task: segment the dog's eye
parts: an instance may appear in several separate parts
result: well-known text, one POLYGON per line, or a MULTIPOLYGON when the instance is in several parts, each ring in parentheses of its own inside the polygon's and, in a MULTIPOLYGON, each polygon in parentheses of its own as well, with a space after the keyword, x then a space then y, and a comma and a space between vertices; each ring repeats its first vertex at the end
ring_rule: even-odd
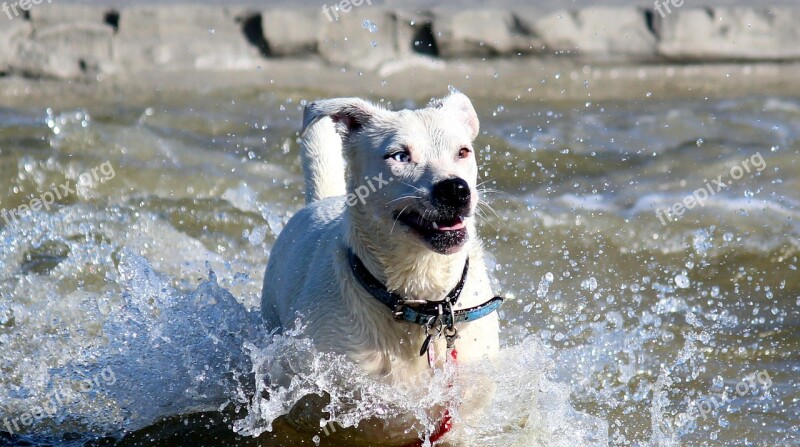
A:
POLYGON ((385 156, 387 157, 384 158, 390 158, 394 160, 399 162, 406 163, 411 161, 411 156, 408 152, 402 151, 385 156))
POLYGON ((459 158, 462 159, 467 158, 471 152, 471 150, 470 149, 466 147, 462 147, 459 151, 459 158))

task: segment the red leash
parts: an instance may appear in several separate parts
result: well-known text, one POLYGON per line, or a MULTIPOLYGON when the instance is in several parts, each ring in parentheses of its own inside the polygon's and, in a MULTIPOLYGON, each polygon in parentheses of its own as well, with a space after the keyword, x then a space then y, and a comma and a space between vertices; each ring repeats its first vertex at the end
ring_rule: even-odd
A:
MULTIPOLYGON (((453 424, 449 409, 446 409, 437 429, 431 434, 430 439, 431 444, 432 444, 439 440, 452 430, 453 424)), ((455 348, 450 351, 450 358, 454 363, 457 362, 457 352, 455 348)), ((425 440, 418 440, 407 447, 423 447, 425 440)), ((452 383, 448 386, 452 387, 452 383)))

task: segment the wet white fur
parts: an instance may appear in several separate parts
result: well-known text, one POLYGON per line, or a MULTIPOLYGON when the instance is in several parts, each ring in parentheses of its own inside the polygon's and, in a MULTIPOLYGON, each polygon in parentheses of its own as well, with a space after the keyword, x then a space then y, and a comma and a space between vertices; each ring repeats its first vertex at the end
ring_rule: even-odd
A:
MULTIPOLYGON (((462 250, 450 255, 437 254, 394 218, 393 213, 414 202, 430 207, 429 192, 438 180, 459 176, 470 185, 475 210, 477 168, 474 150, 468 159, 459 159, 458 150, 465 146, 470 148, 478 130, 478 118, 467 96, 454 94, 423 109, 392 112, 354 97, 317 101, 306 108, 302 138, 302 156, 308 205, 291 219, 273 247, 264 281, 261 312, 270 329, 291 328, 298 317, 306 327, 305 332, 319 350, 345 354, 365 371, 398 386, 415 386, 431 375, 426 358, 417 355, 425 334, 420 326, 394 320, 386 307, 364 291, 352 276, 347 259, 347 247, 354 250, 374 276, 405 297, 432 300, 442 299, 457 283, 468 255, 470 260, 469 274, 458 307, 471 307, 487 301, 493 296, 476 232, 474 216, 467 219, 469 238, 462 250), (367 197, 366 202, 347 207, 343 195, 381 174, 389 183, 367 197), (413 166, 385 160, 383 155, 402 144, 412 146, 413 166)), ((457 342, 459 361, 470 362, 499 351, 497 313, 476 321, 459 325, 460 338, 457 342)), ((437 352, 444 353, 444 339, 437 341, 437 352)))

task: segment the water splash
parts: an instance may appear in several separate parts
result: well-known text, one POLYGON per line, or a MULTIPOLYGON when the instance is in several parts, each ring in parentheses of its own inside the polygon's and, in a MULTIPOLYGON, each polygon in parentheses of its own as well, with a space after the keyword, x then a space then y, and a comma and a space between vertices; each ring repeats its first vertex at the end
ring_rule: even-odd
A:
POLYGON ((362 28, 363 28, 369 31, 369 33, 375 33, 378 31, 378 27, 375 23, 368 19, 364 19, 362 22, 362 28))

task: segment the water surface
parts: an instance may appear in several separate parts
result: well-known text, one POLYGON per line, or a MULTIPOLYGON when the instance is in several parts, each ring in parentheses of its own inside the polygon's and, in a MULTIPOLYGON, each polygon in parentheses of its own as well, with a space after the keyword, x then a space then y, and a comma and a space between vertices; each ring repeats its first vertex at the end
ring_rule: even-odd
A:
MULTIPOLYGON (((564 103, 476 101, 483 130, 477 142, 487 203, 480 225, 498 290, 508 298, 502 312, 504 350, 496 363, 475 368, 494 377, 499 390, 482 426, 462 431, 474 445, 800 446, 800 335, 800 179, 800 100, 769 96, 729 100, 564 103), (673 206, 708 184, 712 189, 703 203, 672 217, 655 211, 673 206)), ((46 103, 0 110, 0 208, 19 211, 68 182, 75 189, 44 209, 0 220, 0 431, 15 431, 15 438, 0 434, 0 443, 16 445, 25 440, 66 445, 115 444, 114 437, 129 434, 119 445, 185 445, 309 445, 330 443, 324 432, 297 434, 276 418, 307 393, 328 392, 340 405, 333 421, 345 427, 384 411, 415 411, 420 402, 392 392, 292 336, 272 338, 260 327, 258 312, 261 281, 271 245, 290 216, 302 206, 302 187, 296 139, 303 103, 316 95, 262 90, 83 104, 78 108, 46 103), (265 388, 263 379, 278 368, 293 368, 301 379, 289 386, 265 388), (348 408, 344 376, 372 399, 363 409, 348 408), (20 417, 50 411, 26 427, 20 417)), ((430 404, 453 397, 441 392, 442 376, 429 389, 430 404)), ((426 97, 389 106, 420 106, 426 97)))

